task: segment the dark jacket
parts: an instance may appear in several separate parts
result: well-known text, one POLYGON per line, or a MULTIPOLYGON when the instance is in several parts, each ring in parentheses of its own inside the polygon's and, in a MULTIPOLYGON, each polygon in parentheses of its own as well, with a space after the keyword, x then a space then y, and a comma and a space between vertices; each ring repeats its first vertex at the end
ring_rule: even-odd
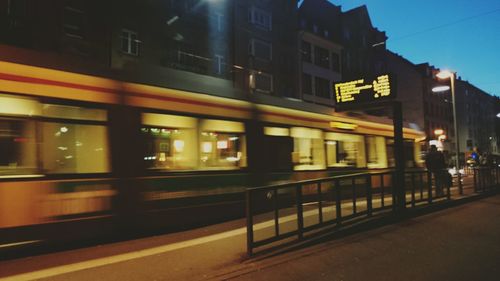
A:
POLYGON ((432 151, 427 154, 425 161, 427 169, 432 172, 438 171, 446 168, 446 164, 445 161, 444 156, 441 152, 437 151, 432 151))

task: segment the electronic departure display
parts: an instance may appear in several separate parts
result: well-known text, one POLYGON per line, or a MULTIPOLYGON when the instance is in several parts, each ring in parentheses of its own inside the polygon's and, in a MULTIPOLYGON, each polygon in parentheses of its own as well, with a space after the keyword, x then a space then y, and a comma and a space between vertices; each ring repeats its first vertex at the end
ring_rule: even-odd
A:
POLYGON ((334 84, 335 89, 336 105, 340 107, 346 106, 349 107, 355 107, 374 103, 380 101, 391 100, 395 98, 395 87, 393 87, 392 77, 388 74, 378 76, 374 79, 362 79, 334 84))

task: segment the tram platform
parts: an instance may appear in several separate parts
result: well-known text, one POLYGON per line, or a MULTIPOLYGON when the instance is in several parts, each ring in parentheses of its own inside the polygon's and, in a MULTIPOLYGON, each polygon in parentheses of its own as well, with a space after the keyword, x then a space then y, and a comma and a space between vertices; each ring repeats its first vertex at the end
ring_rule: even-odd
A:
POLYGON ((0 262, 0 280, 213 280, 359 280, 369 278, 375 280, 399 280, 403 275, 410 280, 499 280, 496 262, 500 257, 500 245, 496 241, 500 233, 500 195, 477 198, 471 202, 471 196, 460 196, 454 191, 453 202, 468 202, 451 208, 447 208, 422 216, 410 218, 393 224, 382 226, 336 239, 327 239, 288 251, 281 251, 279 255, 273 254, 258 255, 252 258, 246 257, 246 235, 245 220, 238 220, 188 231, 37 256, 0 262))

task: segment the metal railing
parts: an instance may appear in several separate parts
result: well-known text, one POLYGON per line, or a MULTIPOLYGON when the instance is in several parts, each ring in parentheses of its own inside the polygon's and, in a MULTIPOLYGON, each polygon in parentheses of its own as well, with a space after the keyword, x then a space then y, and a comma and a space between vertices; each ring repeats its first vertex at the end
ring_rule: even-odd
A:
MULTIPOLYGON (((246 189, 247 235, 247 255, 252 255, 255 248, 270 246, 276 242, 288 239, 303 240, 304 236, 317 230, 333 229, 341 227, 344 222, 362 220, 369 218, 377 214, 400 212, 400 209, 411 208, 432 204, 437 201, 446 201, 452 198, 452 187, 446 183, 444 179, 425 170, 405 171, 404 182, 405 206, 397 206, 395 198, 397 191, 393 184, 395 177, 395 171, 368 173, 361 173, 259 187, 246 189)), ((500 177, 499 169, 474 169, 473 192, 480 192, 490 190, 498 186, 500 177)))

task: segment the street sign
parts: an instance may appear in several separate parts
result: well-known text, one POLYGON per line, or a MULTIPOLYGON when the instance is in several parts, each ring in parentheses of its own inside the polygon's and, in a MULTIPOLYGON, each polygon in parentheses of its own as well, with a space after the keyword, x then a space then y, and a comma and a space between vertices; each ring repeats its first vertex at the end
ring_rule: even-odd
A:
POLYGON ((374 79, 366 79, 364 78, 356 80, 338 83, 334 84, 335 90, 335 100, 337 108, 357 108, 361 109, 366 107, 368 105, 374 104, 383 101, 394 100, 396 96, 396 90, 394 86, 394 79, 389 74, 386 74, 375 77, 374 79))

